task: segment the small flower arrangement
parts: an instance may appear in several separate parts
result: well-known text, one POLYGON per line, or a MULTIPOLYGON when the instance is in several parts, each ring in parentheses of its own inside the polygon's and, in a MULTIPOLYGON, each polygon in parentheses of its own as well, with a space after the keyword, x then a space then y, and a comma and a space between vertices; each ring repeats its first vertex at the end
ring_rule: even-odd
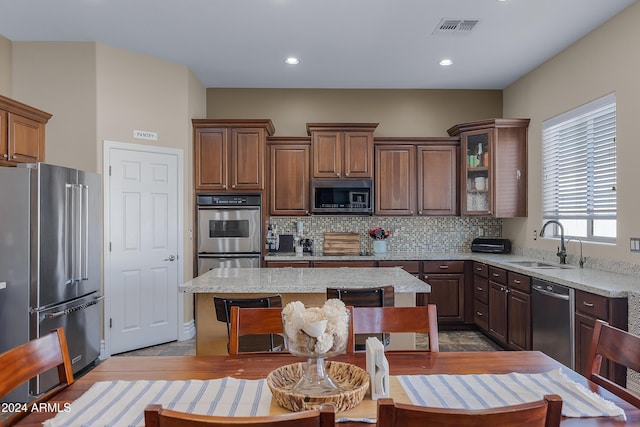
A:
POLYGON ((389 230, 385 230, 379 227, 372 229, 368 232, 369 236, 375 240, 381 240, 385 239, 390 236, 391 236, 391 231, 389 230))
POLYGON ((342 301, 337 299, 328 299, 322 307, 312 307, 306 308, 302 302, 296 301, 288 303, 282 310, 284 332, 288 349, 292 354, 315 355, 323 355, 329 353, 339 353, 345 351, 349 332, 349 312, 342 301))

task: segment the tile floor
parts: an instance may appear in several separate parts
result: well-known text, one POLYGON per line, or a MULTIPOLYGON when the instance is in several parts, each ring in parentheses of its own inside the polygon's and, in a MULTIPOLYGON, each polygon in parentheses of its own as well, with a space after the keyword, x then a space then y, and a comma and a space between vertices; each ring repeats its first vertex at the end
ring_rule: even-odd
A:
MULTIPOLYGON (((492 351, 501 350, 503 349, 478 331, 441 331, 439 334, 440 351, 492 351)), ((185 341, 175 342, 149 347, 134 351, 119 354, 115 356, 166 356, 195 355, 195 339, 185 341)), ((417 339, 417 348, 427 348, 428 346, 425 334, 418 334, 417 339)))

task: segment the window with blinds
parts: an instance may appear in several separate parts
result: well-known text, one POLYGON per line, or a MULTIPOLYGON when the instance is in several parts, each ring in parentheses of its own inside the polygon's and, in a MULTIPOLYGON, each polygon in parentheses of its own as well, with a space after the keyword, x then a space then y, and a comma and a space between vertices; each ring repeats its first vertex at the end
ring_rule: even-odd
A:
POLYGON ((543 220, 555 219, 562 223, 566 235, 597 241, 616 241, 616 97, 614 93, 543 122, 543 220))

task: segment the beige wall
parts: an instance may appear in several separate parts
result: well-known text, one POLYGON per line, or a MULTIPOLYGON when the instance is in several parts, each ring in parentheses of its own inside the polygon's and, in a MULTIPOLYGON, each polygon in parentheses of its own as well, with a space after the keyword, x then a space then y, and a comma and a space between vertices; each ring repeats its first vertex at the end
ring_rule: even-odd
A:
MULTIPOLYGON (((544 239, 532 240, 533 229, 539 230, 542 222, 541 193, 541 127, 544 120, 615 91, 617 95, 618 229, 617 245, 584 244, 585 256, 635 263, 640 263, 640 255, 629 252, 629 237, 640 237, 638 184, 640 180, 640 168, 637 161, 640 157, 640 145, 636 134, 640 108, 640 57, 636 54, 640 37, 640 28, 636 24, 640 18, 640 3, 635 3, 620 14, 567 49, 513 84, 504 91, 504 116, 515 116, 530 117, 529 140, 529 218, 504 221, 504 234, 515 240, 516 245, 538 249, 555 250, 558 241, 544 239)), ((572 243, 567 250, 575 254, 577 250, 572 243)))
POLYGON ((271 118, 278 136, 305 136, 307 122, 379 122, 374 136, 447 136, 447 129, 457 123, 494 117, 502 117, 502 92, 482 90, 405 90, 313 89, 225 89, 207 88, 207 118, 271 118))
MULTIPOLYGON (((203 85, 187 67, 97 43, 15 42, 12 46, 12 77, 11 84, 13 98, 53 114, 47 126, 46 162, 102 173, 103 140, 140 144, 149 144, 183 150, 183 163, 184 243, 183 247, 184 279, 192 278, 193 243, 189 238, 193 218, 191 118, 202 118, 206 116, 206 91, 203 85), (133 138, 133 129, 158 132, 158 141, 146 141, 133 138)), ((193 299, 185 297, 185 321, 193 319, 193 299)), ((4 54, 4 47, 0 39, 0 55, 4 54)))
POLYGON ((11 98, 12 96, 12 42, 3 36, 0 36, 0 95, 11 98))
MULTIPOLYGON (((204 116, 206 90, 189 69, 184 66, 98 43, 98 77, 97 82, 98 104, 98 162, 102 164, 102 141, 106 140, 181 149, 183 153, 183 231, 184 239, 183 250, 184 280, 193 278, 192 264, 193 254, 189 230, 192 226, 193 210, 191 167, 191 118, 200 118, 204 116), (159 140, 153 141, 133 139, 133 129, 156 132, 159 140)), ((184 301, 185 312, 184 321, 193 319, 193 299, 188 295, 184 301)))
POLYGON ((15 42, 13 46, 13 98, 50 113, 53 115, 46 127, 46 162, 63 166, 94 171, 98 171, 96 163, 96 112, 97 108, 96 89, 96 55, 94 43, 15 42))

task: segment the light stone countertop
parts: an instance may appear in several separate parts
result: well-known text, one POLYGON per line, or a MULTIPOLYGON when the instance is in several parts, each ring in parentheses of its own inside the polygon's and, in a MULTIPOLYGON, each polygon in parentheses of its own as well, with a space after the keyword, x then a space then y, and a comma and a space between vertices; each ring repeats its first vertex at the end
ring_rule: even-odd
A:
POLYGON ((356 288, 393 285, 396 293, 430 292, 431 286, 398 267, 383 268, 374 267, 360 268, 342 267, 340 268, 227 268, 213 269, 179 286, 179 291, 187 293, 318 293, 325 294, 327 287, 356 288))
POLYGON ((563 266, 567 268, 532 268, 511 264, 518 261, 539 261, 558 266, 557 260, 549 261, 536 260, 532 258, 519 255, 507 254, 465 253, 434 253, 420 252, 416 253, 390 252, 383 256, 366 255, 362 256, 339 256, 305 255, 301 257, 290 254, 269 254, 264 259, 268 261, 314 261, 329 260, 352 261, 384 261, 471 260, 476 261, 540 279, 603 296, 614 298, 625 298, 633 291, 640 292, 640 277, 587 268, 581 268, 574 266, 563 266))

